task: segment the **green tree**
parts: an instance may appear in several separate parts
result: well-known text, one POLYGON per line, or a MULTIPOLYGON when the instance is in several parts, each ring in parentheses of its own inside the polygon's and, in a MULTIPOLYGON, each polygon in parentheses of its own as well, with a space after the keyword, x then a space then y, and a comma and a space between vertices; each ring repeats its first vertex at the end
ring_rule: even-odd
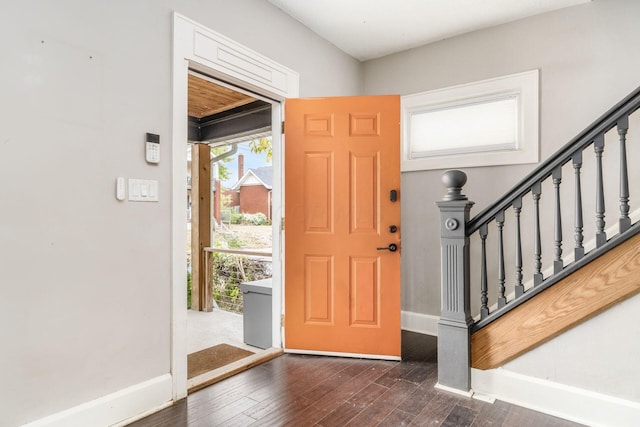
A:
POLYGON ((250 147, 253 152, 258 154, 265 153, 266 155, 266 162, 271 162, 272 156, 272 137, 262 137, 264 138, 255 139, 250 142, 250 147))
MULTIPOLYGON (((233 156, 229 156, 217 162, 218 163, 219 179, 223 181, 229 179, 230 175, 230 172, 228 168, 225 164, 231 161, 233 156)), ((216 147, 211 149, 213 156, 218 156, 228 151, 229 150, 228 146, 222 146, 216 147)))
POLYGON ((226 194, 222 194, 221 197, 221 209, 223 210, 227 210, 231 209, 230 205, 231 205, 232 198, 230 195, 226 194))

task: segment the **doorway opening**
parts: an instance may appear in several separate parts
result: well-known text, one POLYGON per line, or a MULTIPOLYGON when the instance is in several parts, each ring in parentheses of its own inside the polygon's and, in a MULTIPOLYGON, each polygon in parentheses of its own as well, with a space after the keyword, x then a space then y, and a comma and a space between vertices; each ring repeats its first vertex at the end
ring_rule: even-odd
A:
POLYGON ((187 373, 187 291, 185 282, 187 277, 186 246, 187 190, 184 184, 187 166, 185 143, 188 133, 188 79, 191 69, 233 85, 238 92, 250 91, 254 98, 269 102, 272 107, 271 115, 273 134, 273 220, 273 239, 272 338, 272 346, 282 351, 283 343, 281 312, 283 314, 283 243, 281 235, 283 220, 283 138, 280 131, 285 99, 299 97, 299 74, 257 52, 174 11, 173 18, 172 90, 172 138, 171 155, 172 159, 171 222, 171 372, 172 384, 171 395, 174 401, 186 397, 188 388, 187 373))
POLYGON ((269 327, 272 323, 271 300, 273 222, 273 178, 271 129, 272 125, 272 103, 243 90, 190 70, 188 78, 188 116, 189 124, 187 154, 187 352, 188 390, 192 392, 278 355, 283 350, 272 348, 272 333, 269 327))

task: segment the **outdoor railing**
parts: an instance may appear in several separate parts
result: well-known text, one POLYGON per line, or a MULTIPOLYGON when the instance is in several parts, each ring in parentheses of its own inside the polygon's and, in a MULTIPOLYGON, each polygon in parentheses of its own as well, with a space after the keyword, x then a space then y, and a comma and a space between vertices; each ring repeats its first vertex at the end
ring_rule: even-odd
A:
POLYGON ((242 313, 243 307, 242 293, 239 284, 271 277, 272 253, 267 251, 217 248, 208 247, 204 249, 205 263, 205 281, 211 293, 211 304, 216 308, 237 313, 242 313))

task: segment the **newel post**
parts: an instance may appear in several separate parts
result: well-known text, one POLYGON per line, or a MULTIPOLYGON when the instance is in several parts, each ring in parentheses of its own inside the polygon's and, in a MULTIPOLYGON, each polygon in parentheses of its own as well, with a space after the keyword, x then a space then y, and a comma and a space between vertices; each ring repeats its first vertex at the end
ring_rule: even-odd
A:
POLYGON ((467 180, 466 174, 458 170, 449 170, 444 173, 442 181, 449 192, 437 204, 440 210, 441 240, 441 315, 438 325, 438 383, 435 387, 466 394, 470 393, 470 372, 471 360, 470 327, 473 321, 470 312, 469 245, 469 239, 466 234, 466 225, 469 220, 470 209, 473 205, 461 191, 467 180))

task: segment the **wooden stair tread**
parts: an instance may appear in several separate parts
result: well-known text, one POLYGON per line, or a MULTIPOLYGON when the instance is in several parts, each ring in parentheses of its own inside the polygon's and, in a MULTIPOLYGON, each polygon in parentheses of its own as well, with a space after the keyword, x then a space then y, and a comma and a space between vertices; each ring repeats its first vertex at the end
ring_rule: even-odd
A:
POLYGON ((640 292, 640 233, 601 256, 541 293, 473 334, 471 339, 472 357, 472 367, 478 369, 492 369, 498 367, 594 316, 619 302, 640 292))

